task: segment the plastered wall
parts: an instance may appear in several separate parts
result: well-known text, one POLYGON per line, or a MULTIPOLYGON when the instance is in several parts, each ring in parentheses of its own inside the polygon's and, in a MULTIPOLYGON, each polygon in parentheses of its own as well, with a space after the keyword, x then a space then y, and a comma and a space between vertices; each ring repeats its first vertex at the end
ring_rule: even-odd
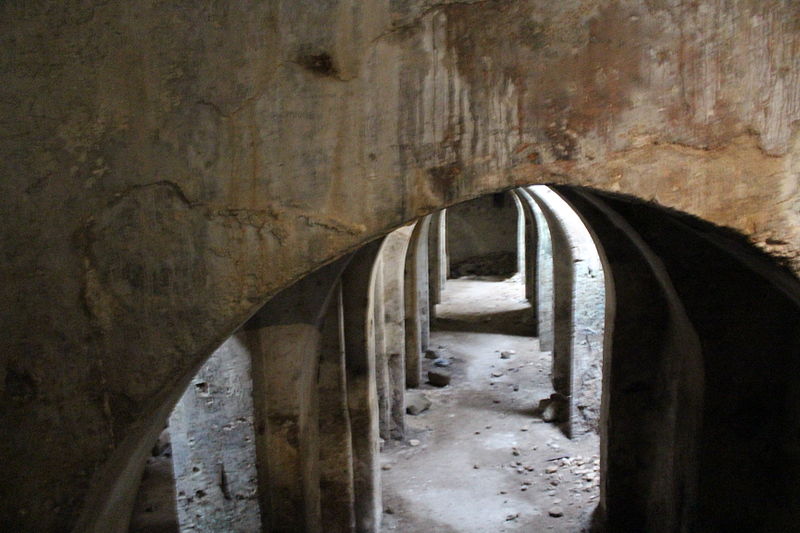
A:
POLYGON ((795 126, 800 116, 800 7, 792 2, 748 0, 685 2, 483 0, 433 3, 414 0, 176 2, 45 0, 4 2, 0 8, 0 172, 2 349, 0 353, 0 463, 0 518, 11 530, 70 530, 127 471, 132 454, 141 454, 183 389, 208 355, 272 295, 315 268, 421 214, 485 193, 532 183, 569 183, 634 194, 741 230, 774 251, 793 258, 800 249, 798 177, 800 146, 795 126))

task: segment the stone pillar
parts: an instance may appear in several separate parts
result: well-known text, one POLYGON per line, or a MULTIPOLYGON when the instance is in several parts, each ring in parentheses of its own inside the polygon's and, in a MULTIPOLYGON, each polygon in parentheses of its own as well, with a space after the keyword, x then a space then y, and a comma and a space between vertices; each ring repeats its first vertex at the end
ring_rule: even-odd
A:
POLYGON ((257 493, 257 482, 250 354, 244 342, 243 333, 236 333, 217 349, 194 378, 171 414, 169 422, 180 531, 260 531, 261 523, 257 493))
POLYGON ((601 511, 610 532, 645 531, 685 531, 693 512, 688 504, 697 498, 696 462, 703 391, 702 355, 698 337, 660 260, 623 218, 592 194, 564 188, 558 188, 588 222, 602 247, 606 266, 607 299, 605 353, 603 364, 603 393, 601 423, 601 511))
POLYGON ((552 240, 554 264, 554 319, 553 384, 555 390, 568 398, 569 412, 566 432, 570 437, 598 429, 600 411, 605 297, 605 285, 603 269, 596 246, 584 223, 571 207, 555 192, 546 186, 532 186, 528 190, 540 208, 549 226, 552 240))
POLYGON ((445 289, 449 271, 449 262, 447 246, 447 210, 443 208, 440 212, 440 225, 439 229, 440 235, 440 242, 439 253, 441 259, 439 263, 440 268, 439 272, 440 294, 445 289))
POLYGON ((385 440, 390 438, 391 403, 392 395, 385 339, 385 306, 384 302, 385 294, 382 253, 379 254, 375 262, 373 276, 374 276, 372 292, 373 308, 373 330, 375 358, 376 381, 378 400, 379 426, 379 436, 385 440))
MULTIPOLYGON (((800 283, 788 269, 733 231, 632 198, 592 192, 634 229, 636 235, 652 252, 676 294, 699 342, 682 334, 667 346, 681 351, 670 353, 656 379, 668 382, 653 390, 646 378, 626 377, 628 390, 620 391, 612 381, 611 395, 637 395, 637 404, 655 407, 659 419, 640 431, 648 443, 656 442, 664 436, 654 432, 659 423, 684 425, 658 450, 661 455, 648 455, 662 466, 651 478, 656 480, 645 510, 649 531, 792 531, 800 520, 800 434, 792 428, 800 428, 800 283), (699 344, 702 359, 684 351, 699 344), (662 523, 662 515, 672 520, 662 523)), ((639 375, 648 376, 665 355, 658 353, 657 336, 636 355, 639 375)), ((609 431, 623 418, 635 414, 629 402, 622 413, 609 413, 609 431)), ((627 502, 608 500, 609 514, 613 503, 621 514, 627 502)), ((609 463, 644 458, 642 453, 636 457, 609 457, 609 463)), ((615 323, 638 320, 635 314, 617 318, 615 323)), ((643 332, 631 327, 630 334, 639 337, 643 332)))
POLYGON ((373 294, 374 296, 375 262, 382 241, 378 239, 366 245, 354 254, 351 262, 342 277, 345 336, 345 350, 348 405, 351 427, 354 467, 354 485, 356 532, 361 533, 375 533, 379 532, 382 515, 379 458, 379 429, 375 363, 373 294))
MULTIPOLYGON (((529 268, 536 276, 535 282, 531 279, 531 292, 535 294, 535 307, 537 332, 539 339, 539 343, 541 351, 552 351, 554 344, 553 318, 554 310, 553 267, 552 242, 549 226, 537 203, 533 199, 528 191, 523 188, 516 189, 524 205, 529 211, 535 226, 530 228, 535 233, 536 245, 535 250, 531 250, 531 260, 528 265, 535 268, 529 268)), ((530 301, 534 306, 534 300, 530 301)), ((535 236, 531 235, 531 240, 535 236)))
POLYGON ((429 340, 428 293, 428 264, 427 260, 428 244, 428 230, 430 223, 430 215, 418 220, 414 228, 409 244, 405 262, 405 352, 406 386, 411 387, 419 387, 421 374, 421 354, 427 349, 429 340))
POLYGON ((428 240, 428 271, 429 289, 428 298, 430 319, 435 318, 435 305, 441 302, 441 294, 444 288, 443 276, 444 268, 446 262, 444 246, 445 248, 446 237, 444 224, 445 220, 444 215, 444 210, 440 210, 430 215, 430 222, 428 240))
POLYGON ((252 356, 257 453, 260 497, 266 530, 271 533, 321 531, 319 456, 319 432, 317 386, 318 368, 321 346, 321 324, 338 279, 349 259, 342 259, 307 276, 275 296, 245 325, 246 340, 252 356))
POLYGON ((404 396, 406 384, 405 371, 405 339, 404 274, 406 254, 414 226, 404 226, 386 236, 381 251, 383 269, 384 291, 385 325, 384 337, 388 362, 388 369, 391 393, 390 410, 391 417, 389 430, 391 439, 403 439, 405 432, 405 405, 404 396))
POLYGON ((429 298, 430 290, 428 244, 429 238, 430 224, 432 216, 428 215, 423 225, 423 231, 420 235, 419 252, 416 257, 418 264, 418 285, 417 289, 418 293, 418 317, 420 340, 420 354, 424 353, 429 347, 430 341, 430 323, 431 319, 429 298))
MULTIPOLYGON (((517 212, 517 270, 519 275, 525 280, 527 280, 526 270, 528 259, 528 240, 530 231, 529 229, 530 223, 529 218, 523 209, 522 203, 516 194, 510 193, 513 199, 517 212)), ((526 283, 526 297, 528 297, 528 283, 526 283)))
POLYGON ((320 475, 321 518, 325 533, 353 533, 355 529, 352 438, 347 398, 347 388, 344 346, 344 322, 341 289, 340 284, 336 290, 323 323, 319 375, 319 393, 320 475))
MULTIPOLYGON (((522 189, 518 189, 513 192, 518 205, 522 212, 524 227, 524 260, 523 267, 526 299, 531 303, 533 318, 533 335, 540 335, 539 318, 539 292, 538 288, 540 267, 537 261, 539 242, 538 232, 539 226, 533 210, 538 208, 529 195, 522 189)), ((540 350, 542 343, 540 337, 540 350)))

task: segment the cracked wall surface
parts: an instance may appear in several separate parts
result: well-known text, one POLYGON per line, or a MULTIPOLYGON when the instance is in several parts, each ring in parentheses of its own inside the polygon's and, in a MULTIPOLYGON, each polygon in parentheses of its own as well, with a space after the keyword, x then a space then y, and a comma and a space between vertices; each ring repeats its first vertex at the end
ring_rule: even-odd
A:
POLYGON ((430 2, 415 0, 283 0, 192 3, 104 0, 7 1, 1 5, 0 186, 3 348, 0 352, 0 423, 5 430, 0 449, 5 474, 0 482, 0 523, 19 531, 93 530, 109 501, 126 498, 121 479, 136 478, 131 458, 144 448, 205 358, 273 294, 314 269, 415 217, 481 194, 533 183, 579 184, 636 195, 742 231, 769 250, 794 260, 800 250, 800 135, 800 5, 791 2, 744 0, 671 1, 505 0, 430 2))

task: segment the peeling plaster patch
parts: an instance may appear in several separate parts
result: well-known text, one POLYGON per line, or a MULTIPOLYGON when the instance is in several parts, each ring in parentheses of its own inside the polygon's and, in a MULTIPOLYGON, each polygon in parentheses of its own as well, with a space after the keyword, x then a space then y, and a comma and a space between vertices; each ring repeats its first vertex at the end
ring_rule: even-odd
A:
POLYGON ((85 275, 84 289, 82 293, 83 302, 87 311, 98 326, 106 331, 111 330, 114 324, 114 314, 120 311, 112 295, 106 291, 100 282, 96 270, 88 265, 88 260, 85 275))
POLYGON ((454 196, 456 196, 459 189, 459 181, 463 179, 463 169, 461 165, 457 163, 452 163, 445 165, 427 169, 431 180, 433 192, 446 202, 451 201, 454 196))
POLYGON ((577 147, 574 133, 563 128, 549 127, 545 129, 546 136, 551 142, 551 151, 557 160, 568 161, 573 159, 577 147))

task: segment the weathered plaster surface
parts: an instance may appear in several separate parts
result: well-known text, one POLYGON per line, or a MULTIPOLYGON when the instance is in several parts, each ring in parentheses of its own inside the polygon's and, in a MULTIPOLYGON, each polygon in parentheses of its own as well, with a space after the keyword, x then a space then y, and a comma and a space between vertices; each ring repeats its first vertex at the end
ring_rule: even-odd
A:
POLYGON ((0 73, 0 190, 3 348, 0 357, 0 424, 7 435, 0 444, 5 473, 0 485, 0 517, 15 529, 62 530, 74 525, 90 485, 98 491, 128 465, 118 450, 133 449, 189 381, 204 359, 271 295, 313 269, 416 216, 483 193, 536 182, 576 183, 636 194, 741 230, 790 257, 800 250, 797 122, 800 117, 800 5, 792 2, 744 0, 681 2, 488 0, 432 3, 413 0, 174 2, 68 0, 64 2, 4 2, 0 8, 0 73))

